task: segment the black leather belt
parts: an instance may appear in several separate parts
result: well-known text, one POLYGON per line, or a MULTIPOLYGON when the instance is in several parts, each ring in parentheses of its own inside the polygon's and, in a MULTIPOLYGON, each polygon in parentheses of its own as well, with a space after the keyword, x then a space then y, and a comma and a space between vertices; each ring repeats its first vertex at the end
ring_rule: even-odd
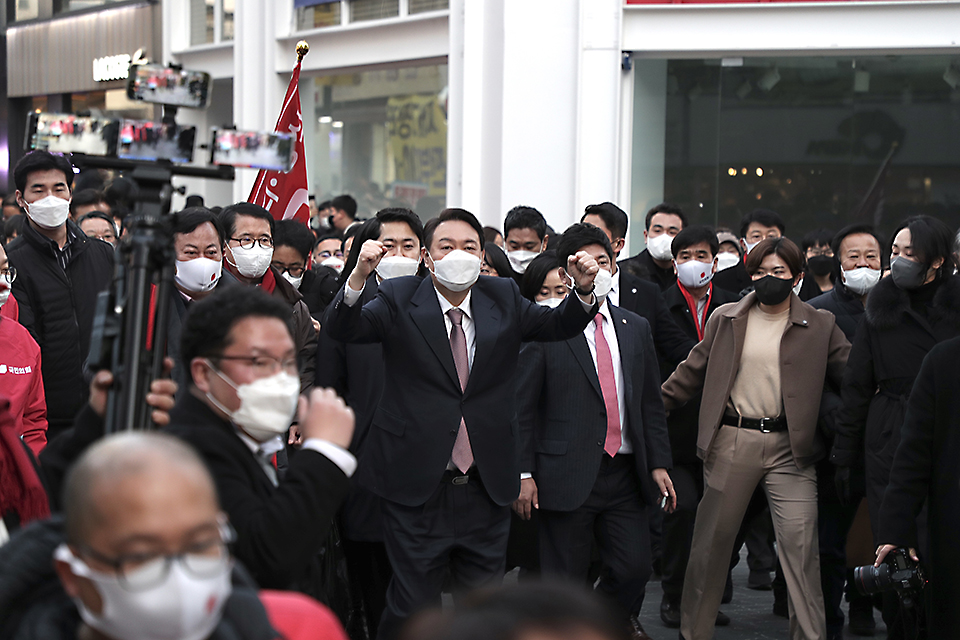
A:
POLYGON ((787 431, 787 423, 785 415, 773 418, 761 418, 759 419, 747 418, 737 415, 733 415, 725 414, 720 424, 760 431, 764 433, 787 431))
POLYGON ((472 481, 478 482, 480 479, 479 475, 475 466, 468 469, 466 474, 462 473, 458 470, 446 470, 442 478, 442 482, 457 485, 465 485, 472 481))

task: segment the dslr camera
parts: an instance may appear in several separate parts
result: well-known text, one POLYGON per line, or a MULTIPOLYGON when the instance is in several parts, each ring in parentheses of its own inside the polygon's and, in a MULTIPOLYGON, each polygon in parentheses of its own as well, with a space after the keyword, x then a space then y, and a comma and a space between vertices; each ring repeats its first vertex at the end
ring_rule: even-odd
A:
POLYGON ((922 567, 910 557, 907 549, 899 547, 889 552, 880 566, 868 565, 854 568, 854 581, 861 594, 872 595, 889 591, 895 590, 902 602, 905 598, 912 600, 912 596, 919 593, 927 583, 922 567))

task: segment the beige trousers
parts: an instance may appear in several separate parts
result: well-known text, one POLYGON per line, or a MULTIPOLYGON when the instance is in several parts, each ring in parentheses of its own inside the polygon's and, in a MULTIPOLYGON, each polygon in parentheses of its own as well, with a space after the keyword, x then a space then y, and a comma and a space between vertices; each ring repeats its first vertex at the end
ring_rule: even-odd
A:
POLYGON ((790 636, 792 640, 823 640, 826 636, 825 613, 820 581, 817 524, 817 488, 815 467, 800 469, 795 465, 787 432, 767 433, 722 425, 704 464, 705 491, 697 511, 691 552, 685 576, 681 607, 681 633, 686 640, 708 640, 712 637, 735 539, 748 503, 758 483, 762 484, 772 513, 779 555, 787 587, 790 619, 790 636))

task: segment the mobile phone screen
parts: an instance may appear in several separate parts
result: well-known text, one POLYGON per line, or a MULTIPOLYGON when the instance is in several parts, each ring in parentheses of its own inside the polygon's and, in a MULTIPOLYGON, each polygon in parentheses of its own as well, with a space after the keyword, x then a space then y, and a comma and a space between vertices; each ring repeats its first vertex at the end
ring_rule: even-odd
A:
POLYGON ((292 136, 288 134, 230 130, 214 130, 211 157, 212 164, 287 172, 292 168, 294 161, 294 141, 292 136))

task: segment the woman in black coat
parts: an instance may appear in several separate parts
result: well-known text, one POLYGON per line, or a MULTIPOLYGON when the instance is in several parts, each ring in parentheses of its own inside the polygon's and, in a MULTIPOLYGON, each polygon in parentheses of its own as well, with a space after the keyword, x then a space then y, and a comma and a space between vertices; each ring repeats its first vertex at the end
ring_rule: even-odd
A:
MULTIPOLYGON (((924 357, 936 344, 960 335, 960 277, 953 275, 955 262, 952 252, 953 233, 942 222, 927 216, 917 216, 904 221, 895 232, 891 250, 891 276, 881 280, 868 298, 865 317, 856 334, 847 364, 841 391, 843 406, 839 414, 831 460, 837 467, 838 494, 850 500, 850 468, 865 464, 867 502, 875 540, 880 527, 879 511, 900 437, 907 401, 924 357)), ((897 599, 892 596, 885 598, 884 615, 891 638, 900 637, 897 599)))
POLYGON ((960 378, 953 374, 960 359, 960 339, 952 339, 934 348, 924 360, 910 399, 888 485, 880 512, 880 529, 877 537, 885 544, 878 551, 878 564, 892 547, 918 547, 912 526, 926 501, 928 506, 928 536, 919 542, 926 545, 926 553, 919 556, 930 582, 925 591, 928 638, 956 637, 960 628, 960 584, 957 580, 960 563, 960 488, 956 465, 960 457, 960 378))

